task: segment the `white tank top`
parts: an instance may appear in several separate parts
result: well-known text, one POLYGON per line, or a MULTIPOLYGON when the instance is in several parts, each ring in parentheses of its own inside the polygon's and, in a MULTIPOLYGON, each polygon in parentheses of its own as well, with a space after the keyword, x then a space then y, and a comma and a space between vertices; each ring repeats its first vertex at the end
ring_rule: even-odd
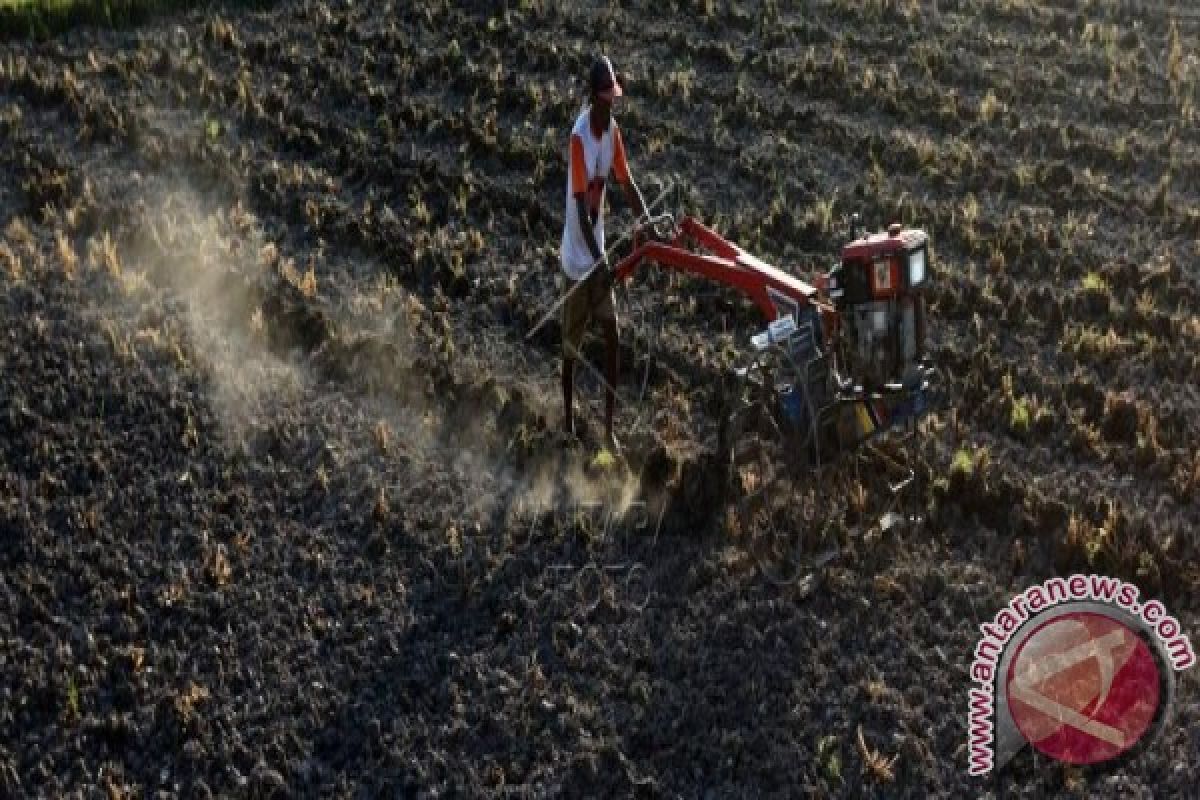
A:
POLYGON ((565 219, 561 248, 561 261, 565 273, 573 280, 580 280, 595 263, 580 228, 574 193, 586 191, 588 209, 595 218, 593 229, 598 247, 602 253, 605 248, 604 219, 604 201, 606 178, 615 166, 620 180, 628 181, 628 173, 620 133, 615 119, 610 119, 610 125, 600 138, 596 138, 590 128, 590 107, 584 109, 577 118, 572 129, 568 160, 568 178, 566 190, 565 219))

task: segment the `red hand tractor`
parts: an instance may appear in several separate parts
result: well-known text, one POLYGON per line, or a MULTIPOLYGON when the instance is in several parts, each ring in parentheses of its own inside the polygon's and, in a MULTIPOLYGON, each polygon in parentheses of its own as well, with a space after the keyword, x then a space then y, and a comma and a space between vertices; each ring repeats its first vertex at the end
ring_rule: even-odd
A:
POLYGON ((640 229, 657 233, 654 237, 636 236, 633 251, 614 268, 614 279, 623 281, 646 262, 720 282, 750 297, 769 325, 751 339, 748 362, 735 371, 720 426, 719 449, 741 494, 743 508, 753 508, 780 475, 821 468, 847 453, 873 452, 887 468, 892 496, 897 497, 914 479, 914 470, 901 459, 876 447, 881 433, 900 432, 893 440, 912 441, 919 420, 930 408, 937 375, 926 354, 926 290, 932 278, 927 233, 893 224, 886 232, 868 234, 864 231, 842 249, 840 263, 808 283, 757 258, 694 219, 663 214, 640 229))

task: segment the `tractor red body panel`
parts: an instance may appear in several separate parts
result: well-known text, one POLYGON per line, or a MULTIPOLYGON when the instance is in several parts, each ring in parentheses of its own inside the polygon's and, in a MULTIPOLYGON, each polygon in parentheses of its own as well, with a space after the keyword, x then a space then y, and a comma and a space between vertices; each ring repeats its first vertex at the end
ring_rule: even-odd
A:
POLYGON ((895 233, 885 232, 869 234, 846 245, 842 251, 842 263, 854 261, 868 261, 883 257, 887 257, 912 250, 927 242, 928 238, 924 231, 915 229, 905 229, 895 233))

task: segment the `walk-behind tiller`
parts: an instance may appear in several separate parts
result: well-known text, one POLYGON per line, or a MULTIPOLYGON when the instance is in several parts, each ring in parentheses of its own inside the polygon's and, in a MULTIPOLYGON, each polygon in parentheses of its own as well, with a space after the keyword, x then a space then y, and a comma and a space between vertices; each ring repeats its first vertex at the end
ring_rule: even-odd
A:
MULTIPOLYGON (((654 263, 722 283, 748 295, 770 324, 750 340, 748 358, 736 371, 727 390, 718 445, 738 499, 741 524, 770 526, 777 511, 794 518, 797 484, 784 491, 783 483, 808 471, 819 471, 845 454, 870 455, 876 469, 885 469, 894 506, 915 477, 905 453, 931 400, 936 373, 926 354, 926 290, 931 278, 927 233, 893 224, 886 232, 868 234, 863 230, 842 250, 840 262, 809 284, 757 258, 694 219, 663 216, 656 218, 670 228, 652 237, 637 237, 632 252, 613 269, 615 280, 627 279, 642 263, 654 263), (880 436, 891 431, 886 451, 880 436)), ((789 536, 777 546, 796 547, 796 536, 789 536)), ((884 525, 901 518, 889 510, 884 525)), ((816 487, 806 489, 815 500, 816 487)))

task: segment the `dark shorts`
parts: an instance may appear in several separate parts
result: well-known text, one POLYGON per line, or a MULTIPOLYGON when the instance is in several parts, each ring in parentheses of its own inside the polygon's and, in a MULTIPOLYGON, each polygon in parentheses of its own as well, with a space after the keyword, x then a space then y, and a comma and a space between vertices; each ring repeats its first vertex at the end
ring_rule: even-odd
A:
MULTIPOLYGON (((592 273, 568 299, 563 308, 563 353, 565 357, 572 358, 577 356, 589 324, 592 320, 617 322, 613 290, 605 285, 602 269, 598 269, 592 273)), ((579 283, 568 279, 568 291, 574 290, 579 283)))

